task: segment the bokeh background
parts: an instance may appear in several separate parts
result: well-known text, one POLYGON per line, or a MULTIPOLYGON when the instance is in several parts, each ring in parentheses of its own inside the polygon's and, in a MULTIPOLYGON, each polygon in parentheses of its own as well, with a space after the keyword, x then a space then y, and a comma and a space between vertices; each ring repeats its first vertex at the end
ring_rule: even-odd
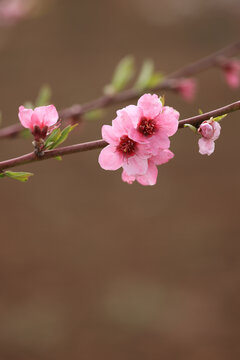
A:
MULTIPOLYGON (((222 123, 222 135, 216 143, 216 152, 210 157, 198 155, 197 140, 190 130, 182 131, 172 139, 172 149, 176 155, 174 160, 159 168, 159 178, 156 186, 144 188, 137 184, 129 185, 121 182, 120 173, 103 171, 97 163, 98 151, 68 156, 60 162, 54 160, 22 166, 20 170, 33 172, 35 176, 25 185, 10 179, 1 179, 0 256, 0 360, 93 360, 151 359, 182 360, 236 360, 240 358, 240 338, 239 283, 240 277, 239 172, 239 138, 240 126, 239 113, 235 113, 222 123)), ((240 1, 161 0, 103 0, 99 1, 55 0, 40 14, 20 22, 14 26, 0 29, 0 106, 3 116, 3 127, 16 122, 18 106, 28 100, 34 100, 41 86, 47 82, 53 90, 53 103, 60 109, 75 103, 83 103, 100 95, 104 86, 110 81, 116 63, 127 54, 136 55, 138 68, 146 57, 154 59, 157 68, 167 73, 219 49, 238 39, 240 27, 240 1)), ((167 103, 180 111, 182 118, 196 114, 199 108, 207 111, 240 99, 238 90, 232 91, 225 83, 220 70, 212 69, 198 76, 199 91, 194 103, 188 104, 175 94, 166 93, 167 103)), ((117 107, 109 108, 101 121, 89 121, 71 136, 68 144, 100 138, 101 125, 112 121, 117 107)), ((0 156, 2 160, 31 151, 31 139, 17 138, 0 142, 0 156)))

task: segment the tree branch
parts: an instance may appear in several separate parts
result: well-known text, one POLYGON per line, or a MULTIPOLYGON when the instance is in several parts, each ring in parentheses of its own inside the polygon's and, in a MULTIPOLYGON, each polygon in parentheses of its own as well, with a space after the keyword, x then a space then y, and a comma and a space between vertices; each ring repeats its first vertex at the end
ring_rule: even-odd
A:
MULTIPOLYGON (((103 139, 94 141, 78 144, 45 151, 42 157, 38 157, 34 152, 27 154, 23 155, 19 157, 4 161, 0 162, 0 173, 7 169, 33 162, 45 160, 59 156, 64 156, 70 154, 96 149, 104 148, 108 144, 103 139)), ((195 126, 199 126, 202 122, 211 118, 219 116, 235 111, 240 110, 240 100, 236 102, 223 107, 209 112, 179 121, 179 128, 184 128, 184 124, 190 124, 195 126)))
MULTIPOLYGON (((176 89, 179 78, 188 77, 195 75, 208 69, 215 66, 219 66, 223 58, 234 56, 240 52, 240 41, 237 42, 210 55, 184 67, 173 73, 167 76, 161 84, 148 90, 151 91, 157 91, 172 90, 176 89)), ((61 120, 73 119, 77 120, 84 114, 90 111, 131 100, 135 99, 142 95, 143 92, 135 89, 129 89, 113 95, 104 95, 94 100, 82 105, 78 104, 60 111, 59 113, 61 120)), ((0 138, 16 137, 23 129, 22 124, 17 123, 0 130, 0 138)))

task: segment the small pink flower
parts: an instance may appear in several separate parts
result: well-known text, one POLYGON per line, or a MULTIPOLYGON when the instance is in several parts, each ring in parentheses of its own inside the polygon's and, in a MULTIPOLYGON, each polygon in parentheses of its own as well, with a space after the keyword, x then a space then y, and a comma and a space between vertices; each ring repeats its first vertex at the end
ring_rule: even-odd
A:
POLYGON ((220 135, 221 128, 220 124, 212 119, 203 122, 200 126, 198 130, 198 132, 203 136, 198 140, 199 150, 200 154, 205 155, 210 155, 214 152, 215 146, 215 142, 213 141, 217 140, 220 135))
POLYGON ((33 0, 2 0, 0 3, 0 25, 5 26, 9 26, 13 25, 23 18, 26 17, 32 8, 33 4, 33 0))
POLYGON ((19 119, 23 127, 30 129, 36 140, 43 139, 53 130, 55 126, 58 121, 59 117, 58 113, 56 109, 52 104, 48 106, 37 107, 33 110, 31 109, 27 109, 23 106, 19 106, 19 119))
POLYGON ((224 62, 224 64, 222 66, 225 76, 226 81, 228 85, 232 88, 238 88, 240 84, 240 61, 234 60, 229 60, 231 61, 224 62))
POLYGON ((142 144, 148 144, 148 146, 152 155, 157 155, 159 148, 164 149, 169 148, 170 144, 169 136, 171 136, 175 134, 178 128, 179 113, 171 107, 165 106, 163 107, 161 102, 157 95, 145 94, 139 100, 137 106, 131 105, 126 107, 124 110, 132 121, 133 127, 130 132, 130 136, 133 140, 142 144))
POLYGON ((128 135, 133 127, 131 119, 126 112, 122 111, 118 111, 117 114, 118 115, 116 119, 112 121, 112 126, 106 125, 102 127, 102 138, 110 144, 102 150, 99 156, 99 163, 102 168, 106 170, 116 170, 122 167, 130 177, 131 176, 137 174, 141 175, 146 173, 148 165, 147 160, 150 156, 149 152, 146 146, 135 141, 128 135))
POLYGON ((196 82, 194 79, 190 78, 186 78, 186 79, 179 80, 176 86, 176 91, 182 96, 184 100, 189 101, 189 102, 194 100, 196 93, 196 86, 197 88, 196 82))
POLYGON ((149 185, 155 185, 157 180, 158 172, 158 170, 156 165, 160 165, 166 163, 174 157, 174 154, 169 150, 165 149, 159 151, 158 155, 152 157, 148 159, 148 167, 146 172, 144 175, 140 175, 130 176, 124 171, 123 170, 122 176, 122 180, 127 183, 131 184, 136 180, 142 185, 146 186, 149 185))

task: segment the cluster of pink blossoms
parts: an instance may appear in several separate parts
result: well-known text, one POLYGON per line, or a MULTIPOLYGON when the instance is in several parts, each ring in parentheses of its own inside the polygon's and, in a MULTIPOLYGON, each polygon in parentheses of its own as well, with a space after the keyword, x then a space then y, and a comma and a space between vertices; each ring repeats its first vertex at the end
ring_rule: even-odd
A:
POLYGON ((178 128, 179 113, 174 109, 167 106, 163 106, 157 95, 145 94, 139 100, 137 106, 131 105, 117 111, 117 117, 112 122, 112 126, 106 124, 102 128, 102 137, 109 145, 102 150, 99 156, 99 163, 102 168, 106 170, 116 170, 123 167, 122 180, 131 184, 136 179, 141 185, 155 185, 158 173, 157 166, 168 162, 175 155, 169 150, 170 144, 169 137, 175 134, 178 128))

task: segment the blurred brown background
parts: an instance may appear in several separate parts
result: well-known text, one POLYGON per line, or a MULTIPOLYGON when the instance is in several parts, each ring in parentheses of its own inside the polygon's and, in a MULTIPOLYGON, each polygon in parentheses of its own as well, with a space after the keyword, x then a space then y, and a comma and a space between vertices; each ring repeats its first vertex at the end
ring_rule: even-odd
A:
MULTIPOLYGON (((120 173, 102 171, 97 162, 98 151, 68 156, 60 162, 52 160, 37 164, 22 166, 19 170, 31 171, 36 175, 26 184, 5 179, 1 180, 0 255, 0 360, 91 360, 95 359, 180 360, 234 360, 240 358, 239 332, 240 328, 239 201, 239 151, 240 113, 235 113, 222 123, 222 135, 216 143, 216 152, 210 157, 198 155, 197 138, 188 130, 179 132, 172 140, 172 148, 176 155, 174 160, 159 169, 159 178, 156 186, 148 188, 122 183, 120 173)), ((59 109, 90 100, 101 94, 103 86, 109 82, 116 64, 125 54, 135 54, 139 66, 145 57, 153 58, 157 68, 167 73, 238 40, 240 9, 239 1, 175 1, 140 0, 64 1, 56 0, 48 12, 20 23, 14 27, 0 30, 0 108, 3 113, 3 126, 17 121, 17 107, 27 100, 34 100, 43 83, 49 83, 53 91, 53 102, 59 109)), ((196 114, 199 108, 207 111, 239 99, 239 90, 233 91, 227 87, 219 70, 213 69, 199 76, 199 93, 194 103, 187 104, 175 94, 167 93, 167 103, 179 110, 182 118, 196 114)), ((80 131, 75 131, 68 142, 73 143, 100 138, 101 125, 114 118, 115 108, 109 109, 103 121, 88 122, 80 131)), ((18 139, 0 142, 0 156, 2 160, 31 151, 31 140, 18 139)))

